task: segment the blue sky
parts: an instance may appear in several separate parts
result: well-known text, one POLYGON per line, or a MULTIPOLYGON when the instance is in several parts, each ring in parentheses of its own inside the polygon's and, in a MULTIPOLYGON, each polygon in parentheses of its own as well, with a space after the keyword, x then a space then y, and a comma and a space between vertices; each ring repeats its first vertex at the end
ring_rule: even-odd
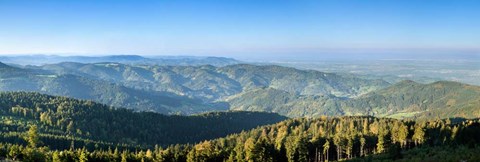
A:
POLYGON ((480 51, 480 1, 472 0, 419 0, 415 1, 405 0, 333 0, 321 1, 293 0, 289 1, 277 0, 196 0, 192 1, 174 0, 169 1, 79 0, 58 1, 46 0, 0 0, 0 54, 131 54, 154 55, 208 55, 229 56, 268 55, 285 54, 292 55, 304 53, 312 54, 333 53, 388 53, 417 52, 421 53, 450 52, 474 53, 480 51))

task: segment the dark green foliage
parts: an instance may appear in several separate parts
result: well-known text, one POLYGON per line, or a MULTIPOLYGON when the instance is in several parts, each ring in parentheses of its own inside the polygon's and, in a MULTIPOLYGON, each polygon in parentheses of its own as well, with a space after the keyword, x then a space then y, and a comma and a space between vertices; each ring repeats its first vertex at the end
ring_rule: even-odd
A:
MULTIPOLYGON (((287 118, 272 113, 250 112, 223 112, 209 113, 191 116, 169 116, 147 112, 138 113, 125 109, 117 109, 90 101, 78 100, 62 97, 57 97, 35 93, 15 92, 0 93, 0 113, 2 117, 0 134, 3 135, 0 141, 20 143, 26 142, 24 140, 14 140, 30 128, 36 128, 32 124, 38 125, 41 140, 48 144, 55 143, 54 148, 70 148, 72 140, 75 147, 81 147, 94 148, 98 145, 103 146, 108 145, 108 143, 145 146, 152 147, 156 144, 165 145, 180 143, 191 143, 203 140, 221 137, 233 133, 253 128, 262 125, 275 123, 287 118)), ((32 130, 27 139, 31 146, 37 145, 36 138, 32 130)))
POLYGON ((441 120, 424 122, 404 121, 385 118, 363 117, 343 117, 339 118, 301 119, 287 120, 274 125, 265 126, 214 140, 207 140, 194 145, 171 145, 165 148, 156 147, 152 149, 139 149, 135 150, 127 149, 99 149, 91 150, 80 148, 52 151, 45 147, 26 147, 22 145, 0 143, 0 157, 11 159, 27 161, 139 161, 296 161, 331 161, 340 160, 363 161, 458 161, 463 160, 478 161, 478 144, 480 140, 480 120, 465 120, 461 122, 448 124, 447 120, 441 120), (403 125, 409 128, 407 139, 395 140, 394 134, 401 130, 390 129, 399 125, 403 125), (426 133, 423 142, 415 144, 412 139, 412 134, 417 127, 422 127, 426 133), (385 150, 382 154, 376 149, 381 136, 383 138, 385 150), (402 145, 400 140, 406 140, 406 144, 402 145))
POLYGON ((363 117, 341 117, 339 118, 301 119, 294 119, 285 121, 274 125, 257 128, 250 131, 232 135, 225 138, 209 141, 202 142, 194 146, 186 158, 195 161, 200 157, 204 160, 223 161, 244 161, 324 161, 328 159, 330 161, 352 159, 359 157, 368 156, 375 154, 381 154, 386 159, 392 160, 404 158, 404 152, 416 147, 426 147, 449 146, 456 147, 468 146, 475 149, 480 140, 479 124, 480 120, 467 120, 460 123, 452 124, 440 120, 425 122, 403 121, 385 118, 363 117), (422 137, 423 141, 415 144, 412 135, 417 126, 425 129, 426 134, 422 137), (265 154, 264 150, 268 150, 270 156, 265 154), (458 131, 452 131, 455 127, 458 131), (406 136, 400 135, 405 132, 406 136), (379 151, 380 142, 382 147, 379 151), (465 138, 464 135, 470 135, 465 138))

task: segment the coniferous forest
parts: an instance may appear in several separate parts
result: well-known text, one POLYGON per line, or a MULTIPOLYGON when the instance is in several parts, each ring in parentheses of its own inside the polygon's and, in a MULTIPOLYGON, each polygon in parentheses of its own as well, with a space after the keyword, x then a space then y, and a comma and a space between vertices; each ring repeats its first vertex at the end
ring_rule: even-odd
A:
POLYGON ((350 160, 355 161, 388 160, 419 161, 427 160, 478 160, 480 137, 480 120, 456 118, 426 121, 402 120, 364 116, 304 118, 289 119, 269 113, 241 112, 210 113, 188 117, 176 116, 168 116, 152 113, 138 113, 123 109, 117 109, 93 102, 33 93, 17 92, 0 93, 0 102, 2 117, 0 137, 0 157, 13 160, 32 161, 232 161, 327 161, 350 160), (450 153, 446 157, 445 152, 450 153))

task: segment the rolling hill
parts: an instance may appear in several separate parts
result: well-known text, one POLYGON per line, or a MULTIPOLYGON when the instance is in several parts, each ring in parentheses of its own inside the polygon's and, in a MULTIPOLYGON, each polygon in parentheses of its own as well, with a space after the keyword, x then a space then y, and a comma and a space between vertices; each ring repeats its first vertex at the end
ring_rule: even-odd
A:
POLYGON ((17 69, 15 73, 9 74, 3 74, 4 90, 10 90, 18 84, 27 88, 17 90, 39 91, 50 94, 70 96, 82 99, 94 99, 99 102, 120 107, 127 107, 142 111, 150 111, 168 114, 176 113, 187 114, 219 110, 234 110, 274 112, 291 117, 314 117, 324 115, 334 116, 351 115, 370 115, 382 117, 405 118, 437 118, 460 117, 471 118, 480 116, 478 104, 480 93, 479 88, 475 86, 453 82, 442 81, 429 84, 422 84, 411 81, 403 81, 390 86, 386 81, 361 79, 353 76, 347 76, 308 70, 301 70, 278 66, 263 66, 242 64, 217 67, 208 65, 200 66, 169 66, 129 65, 117 63, 80 63, 66 62, 41 66, 30 66, 24 69, 17 69), (14 77, 16 73, 20 74, 30 70, 36 74, 26 78, 21 75, 14 77), (47 73, 51 75, 38 75, 38 73, 47 73), (41 86, 32 83, 42 82, 41 86), (8 82, 13 78, 17 80, 8 82))
POLYGON ((406 118, 449 118, 453 117, 474 118, 480 117, 480 87, 456 82, 445 81, 441 81, 428 84, 422 84, 411 81, 403 81, 394 85, 350 99, 340 98, 332 96, 318 96, 298 95, 280 90, 268 88, 262 88, 245 92, 227 99, 231 105, 231 109, 238 110, 250 110, 274 112, 292 117, 313 117, 323 115, 333 116, 354 115, 369 115, 381 117, 406 118))
POLYGON ((229 108, 219 103, 208 104, 199 100, 173 94, 167 92, 145 91, 126 87, 118 84, 112 83, 97 79, 68 74, 56 74, 40 70, 23 69, 10 66, 4 64, 0 64, 0 91, 22 91, 39 92, 54 95, 68 96, 80 99, 86 99, 95 101, 117 107, 125 107, 133 109, 137 111, 150 111, 167 114, 172 114, 176 113, 187 114, 197 113, 215 110, 226 110, 229 108))
POLYGON ((346 97, 351 98, 388 86, 387 82, 380 80, 372 80, 362 79, 351 76, 342 76, 331 73, 326 73, 315 71, 308 71, 278 66, 262 66, 245 64, 231 65, 222 67, 218 67, 206 65, 202 66, 135 66, 116 63, 96 63, 92 64, 70 63, 61 63, 28 68, 40 69, 49 71, 59 74, 71 74, 100 79, 121 84, 128 87, 147 90, 171 92, 180 95, 186 95, 194 98, 198 98, 209 102, 222 101, 228 97, 248 90, 265 87, 273 88, 301 95, 331 95, 339 97, 346 97))
POLYGON ((407 80, 378 91, 372 92, 356 99, 347 101, 339 105, 353 114, 364 114, 380 116, 397 117, 397 118, 410 117, 447 118, 454 117, 475 118, 480 117, 480 87, 456 82, 446 81, 440 81, 428 84, 422 84, 407 80))
POLYGON ((272 124, 286 119, 286 117, 271 113, 253 112, 222 112, 208 113, 191 116, 168 116, 156 113, 146 112, 136 112, 126 109, 119 109, 90 101, 46 95, 37 93, 17 92, 1 92, 0 97, 0 126, 1 142, 13 142, 9 139, 21 137, 23 132, 32 124, 38 125, 42 140, 54 148, 63 149, 70 148, 70 141, 75 141, 78 147, 86 146, 92 150, 95 144, 108 145, 106 144, 133 146, 152 147, 157 144, 162 146, 181 143, 192 143, 224 136, 257 127, 261 125, 272 124))

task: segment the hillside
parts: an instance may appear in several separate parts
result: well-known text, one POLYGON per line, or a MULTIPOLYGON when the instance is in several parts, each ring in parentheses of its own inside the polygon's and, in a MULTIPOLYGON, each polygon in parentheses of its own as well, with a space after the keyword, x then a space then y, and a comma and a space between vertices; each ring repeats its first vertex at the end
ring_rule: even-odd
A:
MULTIPOLYGON (((187 151, 177 151, 168 157, 178 157, 176 155, 185 155, 186 161, 286 161, 290 162, 325 161, 340 161, 364 157, 367 162, 370 155, 380 155, 383 157, 375 159, 389 161, 402 159, 403 154, 408 154, 410 159, 414 154, 426 154, 419 151, 440 146, 450 149, 461 148, 465 154, 457 152, 448 158, 454 161, 480 159, 476 155, 468 153, 478 152, 478 148, 475 144, 480 142, 480 120, 463 120, 457 123, 453 123, 449 120, 440 120, 424 122, 407 121, 385 118, 363 117, 339 117, 335 118, 317 118, 311 119, 305 118, 291 119, 272 125, 265 126, 248 131, 209 141, 205 141, 192 147, 186 147, 187 151), (411 148, 424 148, 418 150, 411 148)), ((425 156, 439 156, 434 153, 430 153, 425 156)), ((429 157, 423 157, 425 162, 429 157)), ((169 159, 175 161, 175 158, 169 159)))
POLYGON ((314 96, 298 95, 284 91, 268 88, 262 88, 241 93, 228 99, 232 109, 239 110, 250 110, 274 112, 292 117, 303 117, 301 116, 313 117, 323 115, 333 116, 350 115, 369 115, 382 117, 403 118, 449 118, 453 117, 474 118, 480 117, 480 87, 454 82, 442 81, 429 84, 422 84, 411 81, 403 81, 389 87, 368 93, 352 99, 347 99, 330 96, 314 96))
POLYGON ((146 91, 130 88, 121 85, 100 80, 76 75, 66 74, 56 74, 36 69, 24 69, 13 67, 4 64, 0 68, 0 91, 27 91, 44 93, 54 95, 68 96, 80 99, 86 99, 99 102, 116 107, 124 107, 133 109, 137 111, 150 111, 167 114, 173 114, 177 113, 184 114, 188 114, 204 112, 215 110, 226 110, 229 108, 219 103, 207 104, 199 100, 166 92, 146 91))
POLYGON ((284 162, 333 161, 392 161, 396 160, 405 161, 476 161, 480 160, 477 155, 479 150, 477 144, 480 140, 480 119, 468 120, 462 119, 455 122, 448 120, 436 120, 424 122, 406 121, 386 118, 364 117, 349 117, 325 118, 306 118, 290 119, 274 124, 258 127, 251 130, 233 134, 212 140, 207 140, 193 144, 171 145, 167 147, 155 147, 151 149, 144 149, 138 148, 134 150, 125 148, 105 149, 74 148, 50 151, 50 149, 41 145, 51 145, 54 141, 49 141, 45 139, 37 140, 38 132, 38 127, 31 126, 24 136, 27 142, 23 145, 12 144, 12 140, 23 141, 18 137, 6 136, 11 140, 6 143, 0 143, 0 158, 14 159, 26 161, 64 161, 75 161, 79 159, 86 161, 165 161, 191 162, 202 161, 260 161, 271 162, 275 161, 284 162))
POLYGON ((55 148, 64 149, 70 147, 70 142, 74 140, 77 147, 85 146, 93 150, 94 143, 105 145, 109 143, 113 146, 120 144, 130 146, 152 147, 157 144, 164 145, 183 143, 192 143, 224 136, 253 128, 261 125, 272 124, 286 119, 285 117, 270 113, 250 112, 223 112, 209 113, 192 116, 167 116, 155 113, 144 112, 140 113, 125 109, 118 109, 89 101, 45 95, 37 93, 15 92, 0 93, 0 113, 1 119, 0 126, 1 142, 22 142, 13 139, 17 138, 25 132, 31 124, 37 125, 41 134, 41 140, 47 142, 45 145, 55 148))
MULTIPOLYGON (((453 82, 442 81, 429 84, 422 84, 411 81, 403 81, 390 86, 382 80, 369 80, 348 76, 276 66, 262 66, 242 64, 222 67, 208 66, 152 66, 148 65, 138 66, 115 63, 98 63, 88 64, 67 62, 40 66, 32 66, 22 70, 41 71, 51 73, 55 76, 64 76, 56 78, 48 78, 55 84, 47 83, 41 85, 52 85, 52 87, 45 86, 47 91, 39 91, 57 95, 64 95, 84 99, 96 99, 96 101, 119 107, 127 107, 142 111, 151 111, 170 114, 174 113, 189 114, 218 110, 234 110, 274 112, 291 117, 315 117, 323 115, 333 116, 350 115, 370 115, 382 117, 405 118, 440 118, 457 117, 474 118, 480 116, 479 107, 480 87, 453 82), (73 85, 81 85, 85 87, 75 92, 76 86, 67 86, 76 82, 68 79, 60 79, 65 77, 76 78, 72 80, 85 80, 73 85)), ((13 83, 23 85, 36 80, 21 78, 21 81, 17 80, 13 83)), ((33 85, 27 89, 19 89, 24 90, 37 91, 33 85)))
POLYGON ((230 105, 231 109, 235 110, 250 111, 262 111, 273 112, 292 117, 317 117, 321 115, 330 115, 335 116, 343 114, 343 109, 334 106, 336 103, 336 98, 329 96, 321 95, 323 96, 305 96, 271 88, 260 88, 248 91, 247 91, 231 97, 226 100, 230 105))
POLYGON ((387 82, 380 80, 370 80, 362 79, 351 76, 342 76, 330 73, 326 73, 315 71, 308 71, 278 66, 262 66, 243 64, 224 66, 226 67, 202 66, 136 66, 114 63, 99 63, 91 64, 69 63, 62 63, 29 68, 47 70, 59 74, 71 74, 80 75, 86 77, 92 77, 121 84, 125 86, 138 89, 158 91, 165 91, 202 99, 209 102, 218 101, 222 101, 228 97, 248 90, 265 87, 277 89, 300 95, 331 95, 339 97, 354 97, 388 86, 387 82))
POLYGON ((327 73, 311 70, 301 70, 293 68, 272 65, 260 66, 245 64, 241 64, 237 65, 233 65, 222 67, 218 70, 230 77, 238 81, 245 89, 249 89, 263 87, 268 87, 281 90, 300 95, 332 95, 338 97, 346 97, 350 98, 358 96, 365 93, 385 87, 389 85, 387 82, 380 80, 372 80, 362 79, 351 76, 343 76, 332 73, 327 73))
POLYGON ((339 106, 343 107, 351 114, 365 114, 379 116, 384 116, 402 118, 406 117, 421 118, 447 118, 452 117, 475 118, 480 117, 480 87, 456 82, 444 81, 435 82, 430 84, 422 84, 411 81, 403 81, 384 89, 367 94, 358 98, 341 103, 339 106))

